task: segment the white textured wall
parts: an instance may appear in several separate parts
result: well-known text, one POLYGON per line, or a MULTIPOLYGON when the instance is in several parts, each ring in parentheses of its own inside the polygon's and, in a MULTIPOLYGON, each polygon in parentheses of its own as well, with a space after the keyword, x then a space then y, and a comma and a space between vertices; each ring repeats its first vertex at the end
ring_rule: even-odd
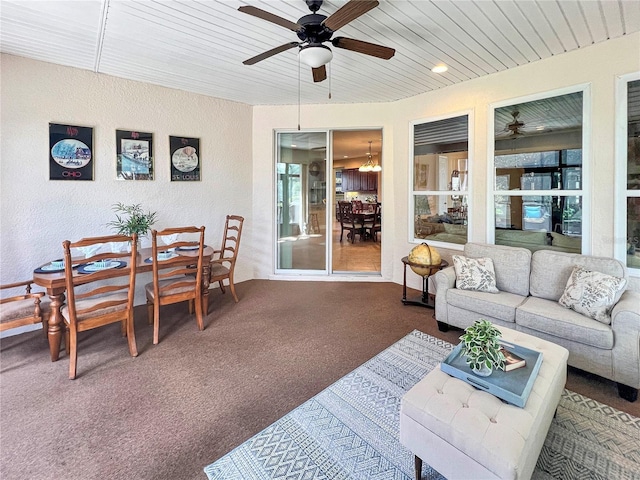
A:
MULTIPOLYGON (((0 276, 2 283, 30 278, 35 267, 61 256, 63 240, 113 233, 104 224, 113 218, 111 207, 114 202, 141 203, 144 207, 159 212, 156 228, 191 225, 206 226, 206 243, 216 248, 220 246, 226 214, 238 214, 246 218, 236 276, 238 282, 252 278, 252 158, 251 154, 252 108, 247 105, 194 94, 7 55, 1 55, 1 145, 0 276), (49 181, 48 122, 94 127, 94 181, 49 181), (116 129, 135 130, 154 133, 155 181, 116 181, 116 129), (200 138, 202 180, 198 182, 170 182, 169 134, 200 138)), ((139 275, 136 304, 145 302, 140 290, 151 274, 139 275)), ((144 239, 141 246, 149 246, 149 239, 144 239)))
MULTIPOLYGON (((634 34, 593 46, 400 101, 377 105, 326 105, 302 106, 302 128, 325 128, 378 126, 383 128, 383 164, 382 179, 384 196, 382 277, 402 284, 402 264, 400 260, 414 245, 408 242, 408 216, 410 121, 471 109, 474 116, 474 137, 469 149, 473 159, 472 195, 472 241, 486 242, 487 180, 487 149, 489 106, 493 103, 577 85, 589 84, 591 88, 591 130, 592 174, 589 189, 592 193, 592 211, 588 214, 593 226, 590 241, 592 255, 613 256, 614 164, 614 92, 616 76, 640 70, 640 34, 634 34)), ((260 218, 261 229, 272 237, 272 178, 258 174, 270 171, 273 160, 273 128, 296 127, 296 107, 265 107, 254 107, 254 214, 260 218)), ((259 265, 256 275, 262 277, 273 271, 273 261, 259 265)), ((421 289, 420 277, 409 275, 409 282, 415 288, 421 289)), ((633 289, 640 289, 638 279, 632 280, 633 289)))

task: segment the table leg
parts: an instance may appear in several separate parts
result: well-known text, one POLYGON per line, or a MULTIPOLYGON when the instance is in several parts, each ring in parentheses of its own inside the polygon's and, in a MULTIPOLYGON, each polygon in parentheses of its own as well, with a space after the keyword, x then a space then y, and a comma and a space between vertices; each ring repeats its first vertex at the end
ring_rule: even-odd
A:
POLYGON ((61 293, 59 294, 50 294, 49 297, 51 301, 51 314, 48 323, 48 336, 51 359, 52 362, 57 361, 59 357, 60 346, 62 337, 62 332, 63 318, 61 312, 61 308, 65 299, 65 295, 61 293))
POLYGON ((402 299, 403 303, 406 301, 406 291, 407 289, 406 282, 407 284, 406 279, 407 272, 406 271, 407 265, 408 264, 404 263, 404 267, 403 284, 403 295, 402 299))

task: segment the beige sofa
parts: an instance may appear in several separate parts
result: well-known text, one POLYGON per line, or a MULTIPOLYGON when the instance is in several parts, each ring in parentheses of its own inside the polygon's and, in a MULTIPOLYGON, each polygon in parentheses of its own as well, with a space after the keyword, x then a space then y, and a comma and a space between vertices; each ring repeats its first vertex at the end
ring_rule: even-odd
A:
POLYGON ((617 382, 620 395, 630 401, 635 401, 640 387, 640 293, 626 290, 611 311, 611 324, 606 324, 564 307, 558 303, 575 265, 580 265, 589 270, 626 278, 627 274, 625 266, 615 259, 575 254, 544 249, 533 253, 527 248, 471 243, 466 243, 463 256, 474 258, 490 257, 493 261, 499 294, 457 289, 454 266, 444 269, 433 276, 436 296, 435 316, 442 331, 450 325, 464 329, 480 318, 485 318, 496 324, 527 333, 563 346, 569 350, 569 365, 617 382))

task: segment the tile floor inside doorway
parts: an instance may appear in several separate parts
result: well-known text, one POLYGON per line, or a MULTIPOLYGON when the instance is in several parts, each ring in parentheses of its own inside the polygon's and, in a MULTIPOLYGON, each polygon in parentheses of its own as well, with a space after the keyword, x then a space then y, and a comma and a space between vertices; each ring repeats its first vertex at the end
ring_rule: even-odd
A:
MULTIPOLYGON (((347 239, 347 231, 340 243, 340 222, 334 221, 332 225, 333 255, 332 271, 338 273, 379 273, 381 269, 381 234, 378 235, 378 243, 370 240, 362 241, 358 235, 354 244, 347 239)), ((288 237, 282 241, 292 241, 292 268, 301 270, 310 269, 317 269, 324 264, 324 248, 325 242, 324 225, 320 225, 320 231, 305 236, 288 237)))

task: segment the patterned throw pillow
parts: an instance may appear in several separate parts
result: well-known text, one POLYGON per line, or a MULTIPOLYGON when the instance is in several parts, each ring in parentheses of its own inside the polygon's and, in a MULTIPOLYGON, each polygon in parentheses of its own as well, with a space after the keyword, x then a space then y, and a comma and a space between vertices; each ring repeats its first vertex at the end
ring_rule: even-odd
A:
POLYGON ((493 262, 491 258, 470 258, 457 255, 452 255, 456 276, 456 288, 464 290, 472 290, 493 293, 498 293, 499 291, 496 286, 496 277, 493 262))
POLYGON ((622 293, 627 283, 626 279, 588 270, 580 266, 575 266, 572 272, 559 303, 564 306, 589 317, 606 324, 611 324, 610 312, 622 293))

